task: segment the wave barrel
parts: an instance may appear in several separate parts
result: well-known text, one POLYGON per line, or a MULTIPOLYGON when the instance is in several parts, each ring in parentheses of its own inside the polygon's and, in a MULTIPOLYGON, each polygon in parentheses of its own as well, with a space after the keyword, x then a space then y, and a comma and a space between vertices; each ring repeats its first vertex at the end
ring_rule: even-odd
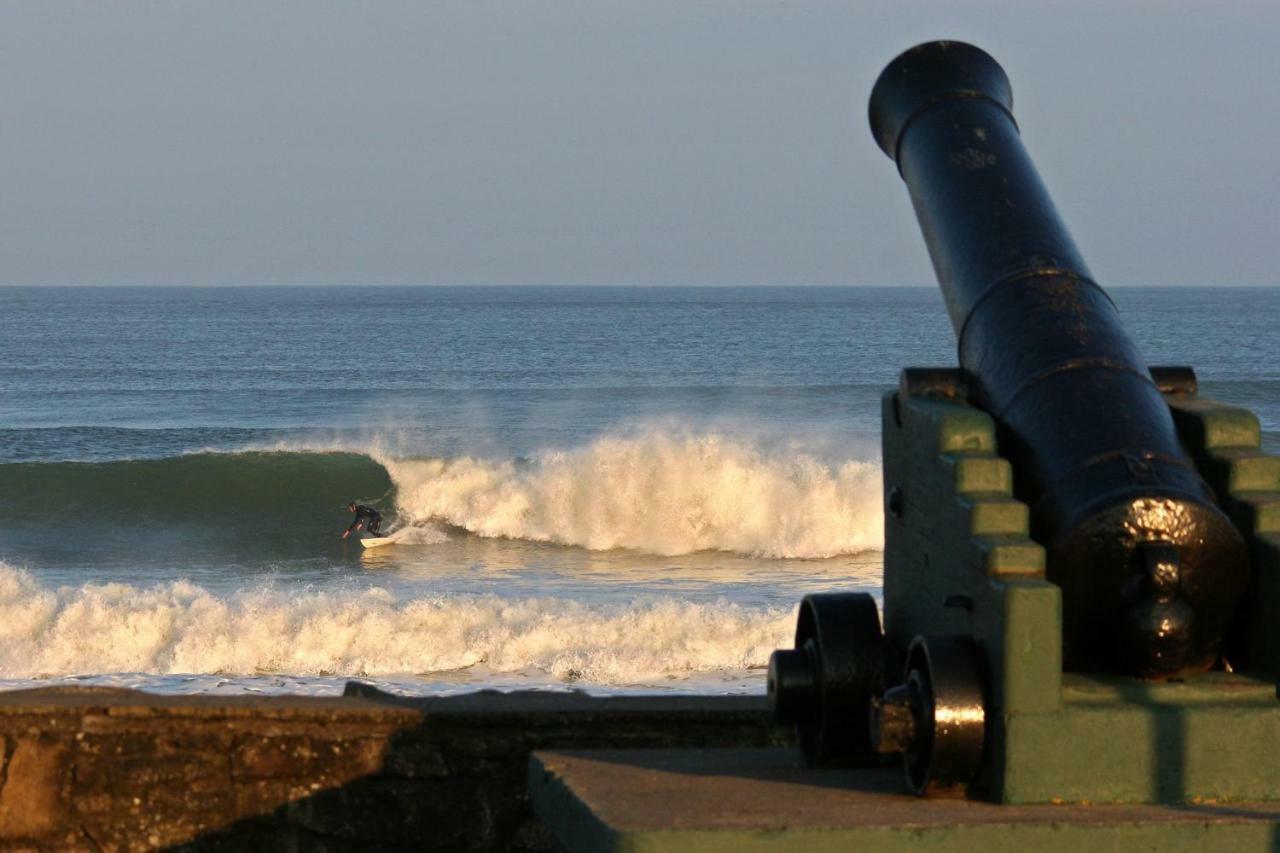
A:
POLYGON ((1015 495, 1030 505, 1033 536, 1046 547, 1048 579, 1062 588, 1063 664, 1069 670, 1120 672, 1158 678, 1212 666, 1250 573, 1242 536, 1222 512, 1180 443, 1168 408, 1134 344, 1122 328, 1116 307, 1092 276, 1061 220, 1019 136, 1008 77, 994 59, 978 48, 958 42, 932 42, 909 50, 893 61, 877 79, 870 101, 870 123, 878 145, 894 160, 909 191, 958 340, 959 359, 972 401, 997 422, 1001 453, 1013 462, 1015 495))

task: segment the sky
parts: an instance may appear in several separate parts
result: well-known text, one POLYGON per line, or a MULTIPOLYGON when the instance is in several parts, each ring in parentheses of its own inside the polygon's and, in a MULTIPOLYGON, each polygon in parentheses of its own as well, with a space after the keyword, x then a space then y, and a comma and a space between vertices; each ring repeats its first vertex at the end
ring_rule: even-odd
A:
POLYGON ((866 127, 866 100, 878 72, 899 52, 920 42, 946 37, 975 43, 997 57, 1012 79, 1017 117, 1027 146, 1095 276, 1105 285, 1280 285, 1274 259, 1280 236, 1280 2, 927 2, 753 2, 734 0, 328 2, 324 0, 0 0, 0 284, 360 284, 927 285, 934 279, 905 188, 866 127))

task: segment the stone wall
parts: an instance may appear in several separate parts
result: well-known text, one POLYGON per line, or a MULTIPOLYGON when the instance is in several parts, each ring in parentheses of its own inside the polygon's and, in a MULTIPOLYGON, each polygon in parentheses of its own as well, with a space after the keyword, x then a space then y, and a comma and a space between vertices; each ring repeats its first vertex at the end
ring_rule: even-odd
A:
POLYGON ((158 696, 106 688, 58 688, 0 693, 0 847, 101 850, 182 849, 345 849, 548 850, 552 840, 530 811, 526 785, 528 754, 542 748, 763 746, 787 743, 790 736, 769 726, 763 697, 592 697, 564 692, 480 693, 405 701, 353 683, 343 698, 158 696))

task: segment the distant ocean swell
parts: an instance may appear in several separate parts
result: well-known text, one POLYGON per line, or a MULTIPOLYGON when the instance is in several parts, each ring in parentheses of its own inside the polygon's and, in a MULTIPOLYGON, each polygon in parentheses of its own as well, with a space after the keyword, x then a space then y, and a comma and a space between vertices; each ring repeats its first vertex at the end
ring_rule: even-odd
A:
POLYGON ((771 650, 786 643, 794 620, 790 608, 749 608, 726 602, 694 603, 666 597, 646 597, 624 605, 593 605, 556 599, 505 599, 487 594, 403 598, 383 589, 304 591, 258 586, 221 598, 190 582, 176 581, 145 587, 115 583, 56 588, 45 587, 25 572, 0 563, 0 678, 45 678, 96 672, 267 674, 358 676, 443 673, 480 665, 493 672, 534 672, 563 681, 619 685, 717 670, 738 672, 763 667, 771 650))
MULTIPOLYGON (((104 462, 31 462, 0 465, 0 514, 12 525, 46 529, 74 539, 133 532, 199 541, 229 536, 287 549, 328 544, 349 518, 343 508, 351 498, 377 505, 398 523, 437 530, 439 524, 480 536, 520 539, 596 549, 627 548, 666 556, 713 549, 763 557, 818 558, 878 549, 883 544, 878 463, 852 460, 831 463, 794 450, 764 450, 748 441, 719 434, 655 429, 621 437, 605 437, 575 449, 542 453, 529 460, 411 459, 328 450, 294 449, 209 452, 160 459, 104 462)), ((420 543, 433 541, 431 536, 408 538, 420 543)))

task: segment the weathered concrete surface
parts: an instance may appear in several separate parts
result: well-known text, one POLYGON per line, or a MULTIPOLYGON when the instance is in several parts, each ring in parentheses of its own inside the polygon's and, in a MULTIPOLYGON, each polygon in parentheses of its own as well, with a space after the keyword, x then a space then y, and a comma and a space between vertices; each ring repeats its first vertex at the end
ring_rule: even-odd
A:
POLYGON ((788 734, 770 729, 763 697, 589 697, 581 694, 484 692, 455 697, 402 700, 353 683, 343 698, 154 696, 134 691, 97 688, 60 688, 0 693, 0 848, 132 850, 172 847, 187 849, 343 849, 546 850, 552 839, 530 810, 526 787, 528 754, 539 748, 684 747, 775 744, 788 740, 788 734))
POLYGON ((657 750, 536 752, 530 762, 529 788, 537 811, 567 851, 662 851, 666 853, 750 853, 754 851, 928 851, 951 853, 974 851, 1179 851, 1242 850, 1274 851, 1280 847, 1280 803, 1153 805, 1008 805, 957 799, 923 799, 903 793, 902 768, 815 769, 802 767, 793 751, 776 749, 657 750))

